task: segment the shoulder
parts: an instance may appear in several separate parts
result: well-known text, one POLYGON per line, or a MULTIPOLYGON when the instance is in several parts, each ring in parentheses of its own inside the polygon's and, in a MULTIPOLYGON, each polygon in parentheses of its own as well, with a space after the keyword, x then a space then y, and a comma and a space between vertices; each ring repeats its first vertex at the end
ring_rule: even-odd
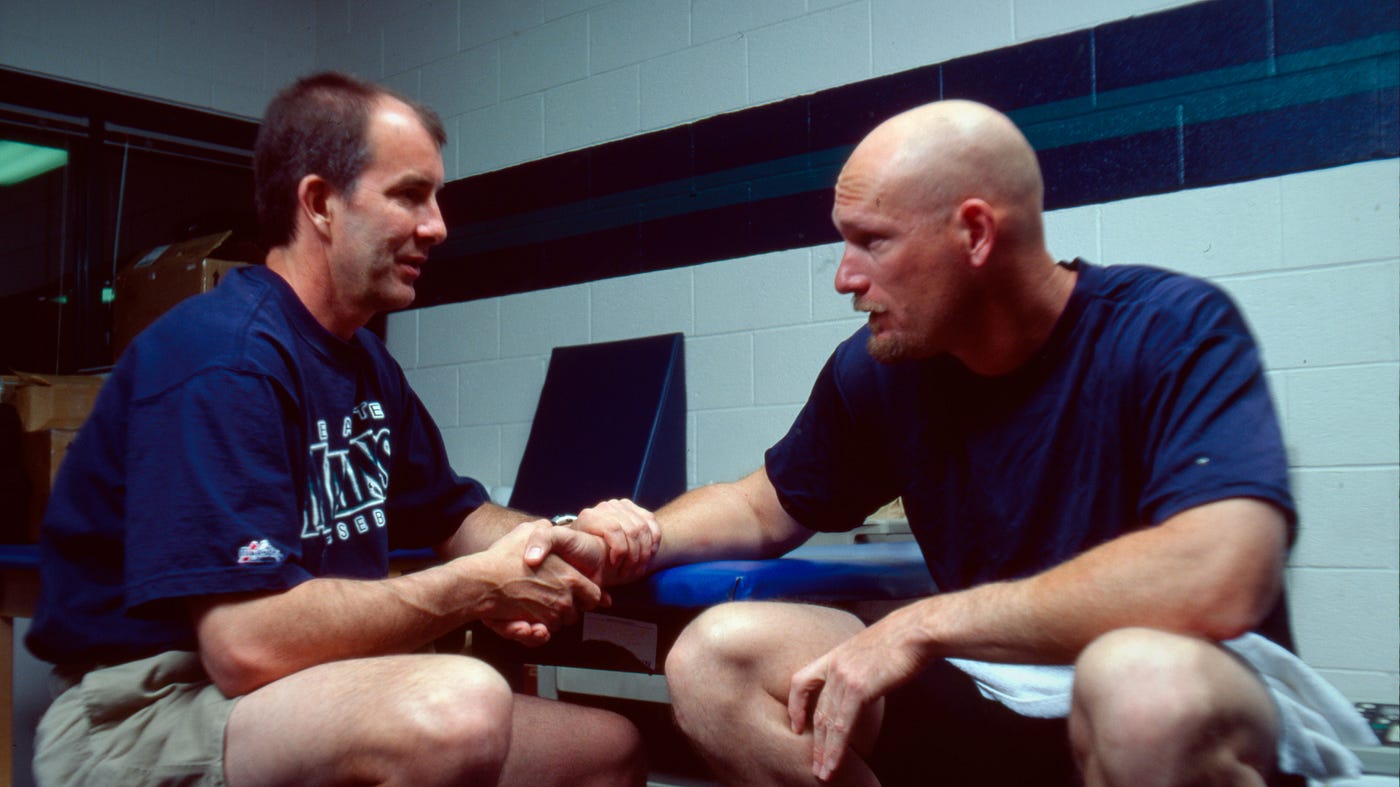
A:
POLYGON ((1214 283, 1188 275, 1150 266, 1121 265, 1099 268, 1100 280, 1093 294, 1093 299, 1155 320, 1207 328, 1239 325, 1239 310, 1226 292, 1214 283))
POLYGON ((293 332, 280 305, 277 292, 267 277, 274 275, 259 266, 231 271, 214 290, 183 300, 136 337, 118 361, 118 368, 126 367, 134 380, 137 397, 171 387, 190 377, 207 372, 222 371, 277 375, 287 364, 289 354, 285 349, 293 332))

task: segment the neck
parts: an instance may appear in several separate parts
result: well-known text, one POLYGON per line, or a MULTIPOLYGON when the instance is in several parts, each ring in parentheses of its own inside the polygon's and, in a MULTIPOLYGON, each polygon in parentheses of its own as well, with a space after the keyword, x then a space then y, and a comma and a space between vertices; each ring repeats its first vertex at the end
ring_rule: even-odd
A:
POLYGON ((295 239, 291 245, 274 248, 266 256, 266 266, 286 281, 314 319, 330 333, 347 342, 358 329, 364 326, 372 315, 362 316, 348 313, 336 305, 334 279, 330 275, 329 260, 320 248, 306 248, 304 244, 295 239))
POLYGON ((1040 250, 1029 259, 998 266, 1006 275, 995 277, 989 282, 988 293, 967 345, 952 354, 972 371, 982 376, 997 376, 1015 371, 1028 361, 1047 341, 1069 302, 1078 273, 1056 264, 1048 251, 1040 250))

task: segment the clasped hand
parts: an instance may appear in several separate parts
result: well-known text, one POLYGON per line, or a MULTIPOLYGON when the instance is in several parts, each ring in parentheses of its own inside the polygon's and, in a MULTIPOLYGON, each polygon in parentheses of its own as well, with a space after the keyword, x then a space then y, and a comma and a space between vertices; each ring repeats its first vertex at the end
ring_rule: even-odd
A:
POLYGON ((501 541, 524 534, 526 540, 521 551, 525 570, 538 573, 563 566, 585 583, 575 590, 573 602, 562 615, 545 617, 527 616, 509 620, 498 618, 483 621, 499 634, 527 645, 543 644, 557 625, 571 623, 575 617, 574 608, 586 610, 610 603, 607 595, 601 588, 634 580, 644 575, 660 544, 661 532, 654 514, 626 499, 605 501, 580 512, 576 520, 566 527, 552 527, 546 519, 523 524, 501 541))

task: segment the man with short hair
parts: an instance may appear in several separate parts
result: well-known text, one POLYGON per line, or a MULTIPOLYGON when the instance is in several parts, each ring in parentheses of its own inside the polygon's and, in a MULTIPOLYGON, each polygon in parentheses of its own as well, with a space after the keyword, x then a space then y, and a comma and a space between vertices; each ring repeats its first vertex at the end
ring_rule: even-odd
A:
POLYGON ((65 686, 37 730, 35 772, 42 784, 429 784, 603 785, 644 783, 645 764, 638 730, 615 714, 512 694, 505 680, 487 665, 464 655, 431 653, 433 641, 473 620, 518 640, 535 643, 602 599, 601 584, 625 579, 654 549, 658 532, 650 514, 626 501, 603 502, 565 529, 489 503, 480 484, 452 473, 439 432, 386 349, 364 326, 376 313, 410 305, 422 264, 447 231, 435 197, 443 182, 442 125, 432 112, 377 86, 333 73, 302 79, 272 100, 254 156, 259 213, 270 250, 265 264, 232 271, 213 292, 187 300, 144 332, 125 352, 65 461, 43 530, 42 597, 27 644, 55 667, 65 686), (388 579, 390 548, 436 546, 446 563, 388 579))
POLYGON ((665 535, 654 565, 781 554, 819 531, 849 530, 898 495, 939 591, 867 625, 839 609, 784 603, 738 603, 712 608, 685 629, 665 667, 678 722, 727 784, 1072 784, 1109 785, 1261 784, 1274 773, 1281 718, 1258 674, 1221 643, 1278 621, 1281 578, 1295 520, 1281 438, 1253 338, 1229 298, 1209 284, 1159 269, 1056 262, 1044 246, 1041 178, 1034 151, 1008 117, 973 102, 947 100, 910 110, 882 123, 855 148, 836 181, 833 220, 846 244, 834 282, 869 322, 835 350, 790 432, 766 453, 764 467, 740 481, 697 489, 657 512, 665 535), (1041 672, 1016 665, 1074 665, 1051 670, 1064 691, 1039 698, 1028 681, 1041 672))

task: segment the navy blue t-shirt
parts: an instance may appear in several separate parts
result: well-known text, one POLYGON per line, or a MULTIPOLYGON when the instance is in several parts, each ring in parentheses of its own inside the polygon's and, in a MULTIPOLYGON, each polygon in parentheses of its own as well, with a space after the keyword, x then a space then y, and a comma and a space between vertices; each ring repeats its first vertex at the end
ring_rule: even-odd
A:
POLYGON ((950 356, 890 364, 879 363, 867 353, 865 327, 839 346, 816 381, 811 397, 786 436, 766 454, 766 468, 785 509, 804 526, 821 531, 850 530, 881 505, 899 495, 935 582, 947 591, 1039 573, 1126 532, 1159 523, 1188 508, 1229 497, 1269 500, 1294 520, 1284 448, 1254 341, 1236 308, 1222 291, 1200 280, 1147 267, 1100 267, 1076 260, 1079 276, 1070 300, 1046 344, 1024 366, 1005 376, 979 377, 950 356))
POLYGON ((280 276, 259 265, 232 271, 212 292, 186 300, 147 329, 126 350, 62 464, 40 537, 42 594, 26 643, 39 658, 62 664, 112 664, 168 650, 196 648, 192 622, 181 600, 202 595, 287 589, 313 577, 381 578, 387 575, 390 548, 431 546, 451 535, 465 516, 486 500, 481 484, 453 473, 438 430, 379 338, 362 329, 348 343, 324 331, 280 276))

